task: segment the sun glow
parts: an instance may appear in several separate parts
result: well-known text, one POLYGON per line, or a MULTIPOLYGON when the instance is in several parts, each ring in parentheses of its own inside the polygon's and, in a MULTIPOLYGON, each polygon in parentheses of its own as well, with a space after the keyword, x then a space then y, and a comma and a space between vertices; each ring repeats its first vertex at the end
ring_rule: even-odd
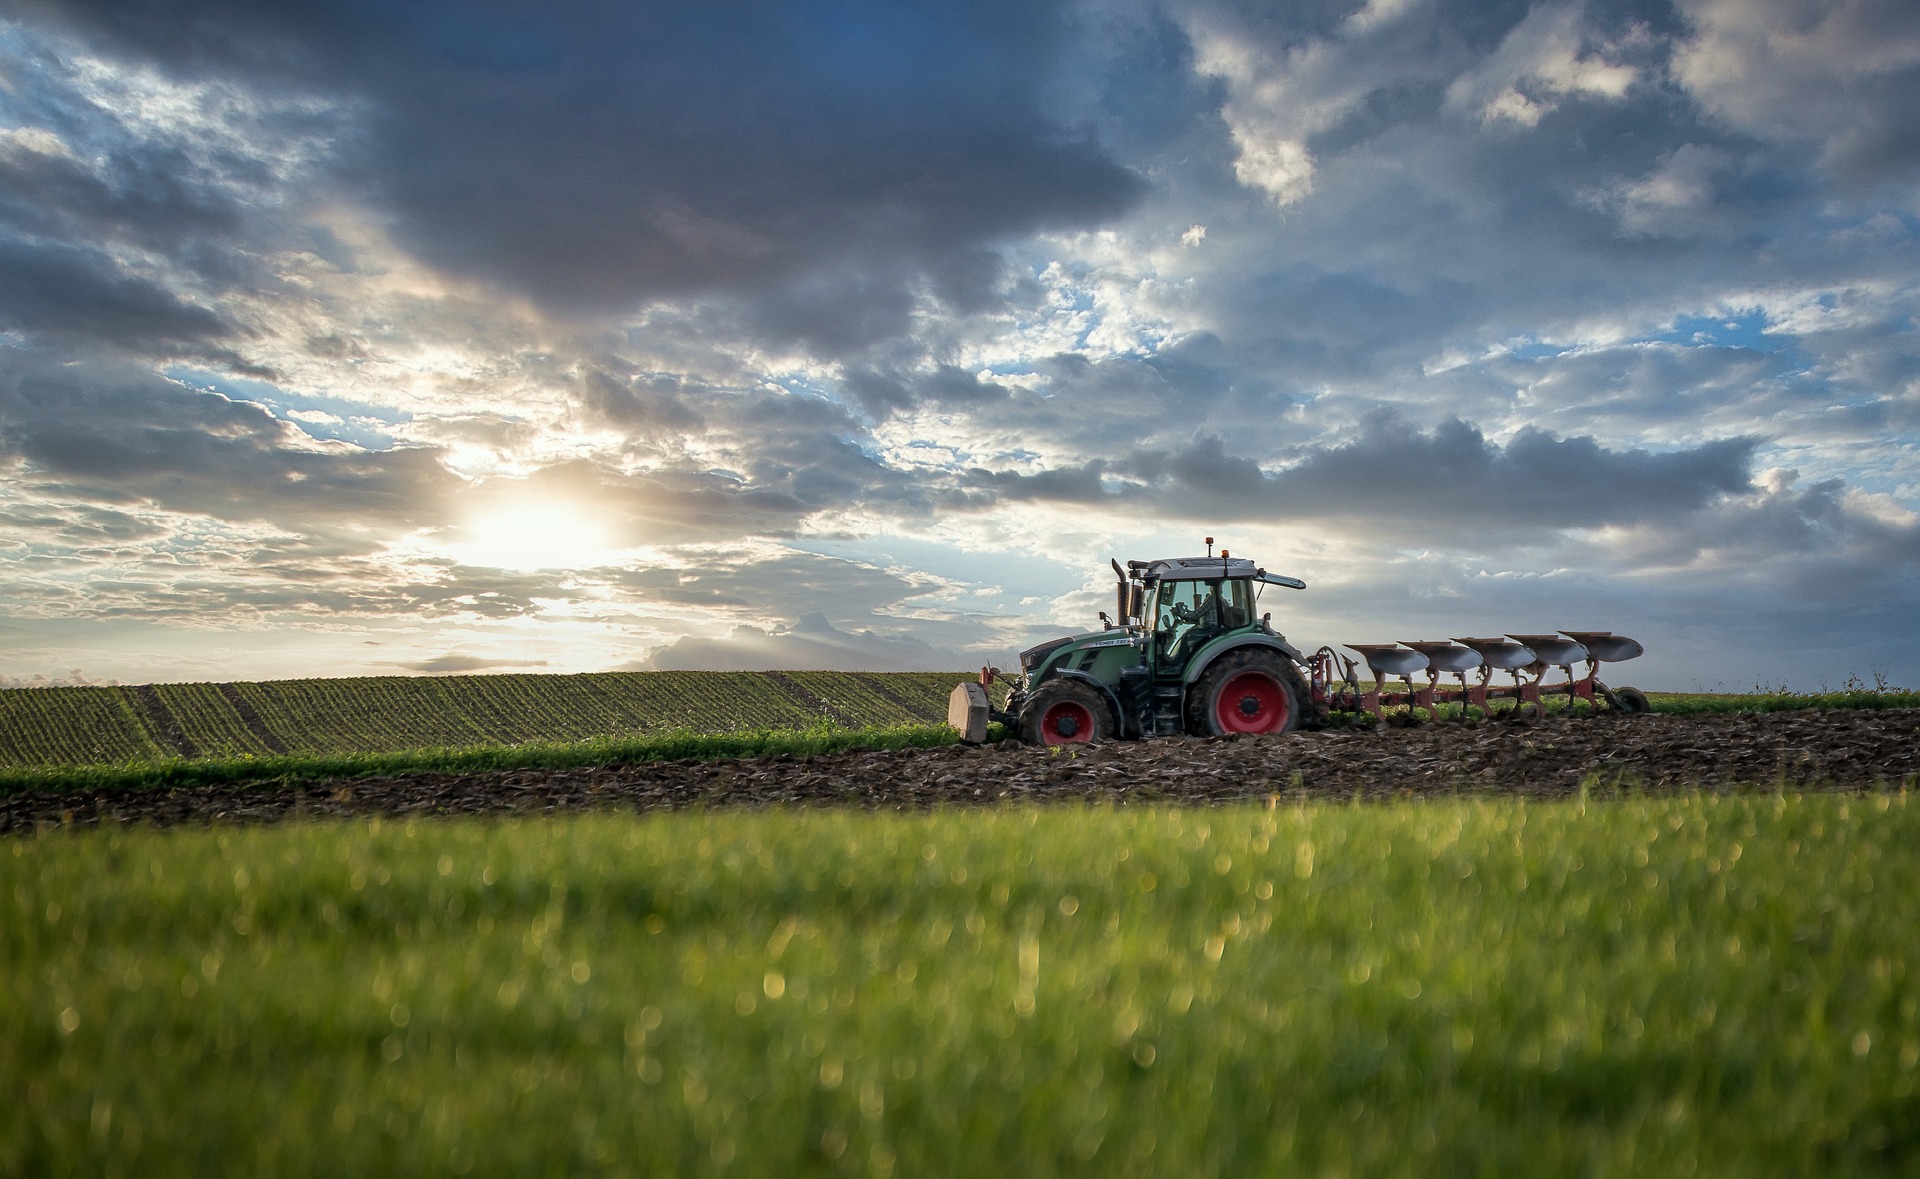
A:
POLYGON ((519 571, 590 568, 612 563, 616 558, 615 548, 605 529, 579 506, 545 502, 524 502, 502 508, 477 518, 464 529, 464 536, 451 547, 454 556, 468 565, 519 571))

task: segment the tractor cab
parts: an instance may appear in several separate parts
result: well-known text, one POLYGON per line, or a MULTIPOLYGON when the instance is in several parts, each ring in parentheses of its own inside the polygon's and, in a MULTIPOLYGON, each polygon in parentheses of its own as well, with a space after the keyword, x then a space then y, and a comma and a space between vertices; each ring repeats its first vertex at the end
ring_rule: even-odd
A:
POLYGON ((1254 580, 1261 572, 1250 561, 1181 559, 1150 563, 1142 583, 1151 586, 1151 604, 1141 617, 1152 633, 1148 662, 1154 679, 1181 679, 1196 653, 1221 636, 1256 626, 1254 580))

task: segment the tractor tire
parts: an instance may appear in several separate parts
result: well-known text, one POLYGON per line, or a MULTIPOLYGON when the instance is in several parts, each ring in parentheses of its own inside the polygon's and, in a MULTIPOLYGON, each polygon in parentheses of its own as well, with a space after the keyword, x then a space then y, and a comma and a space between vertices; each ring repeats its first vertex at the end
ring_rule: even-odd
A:
POLYGON ((1283 734, 1297 729, 1305 719, 1308 692, 1297 671, 1285 662, 1263 650, 1245 650, 1224 655, 1208 667, 1188 691, 1187 720, 1189 732, 1203 737, 1233 734, 1283 734))
POLYGON ((1069 679, 1055 679, 1038 688, 1022 709, 1019 726, 1021 739, 1029 744, 1047 746, 1088 744, 1109 739, 1114 733, 1113 721, 1105 701, 1093 686, 1069 679))
POLYGON ((1624 687, 1613 690, 1613 695, 1617 699, 1623 714, 1628 715, 1644 714, 1651 711, 1650 702, 1644 692, 1634 687, 1624 687))

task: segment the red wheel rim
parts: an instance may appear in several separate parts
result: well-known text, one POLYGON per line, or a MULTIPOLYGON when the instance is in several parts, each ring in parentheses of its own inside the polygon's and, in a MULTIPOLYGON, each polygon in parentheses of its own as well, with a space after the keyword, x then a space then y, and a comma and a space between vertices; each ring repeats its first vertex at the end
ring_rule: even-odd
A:
POLYGON ((1094 720, 1091 710, 1079 702, 1067 700, 1054 703, 1043 711, 1039 728, 1042 744, 1055 745, 1090 742, 1093 736, 1094 720))
POLYGON ((1214 712, 1219 731, 1239 733, 1273 733, 1284 729, 1290 717, 1290 700, 1282 684, 1270 674, 1248 670, 1232 677, 1217 696, 1214 712))

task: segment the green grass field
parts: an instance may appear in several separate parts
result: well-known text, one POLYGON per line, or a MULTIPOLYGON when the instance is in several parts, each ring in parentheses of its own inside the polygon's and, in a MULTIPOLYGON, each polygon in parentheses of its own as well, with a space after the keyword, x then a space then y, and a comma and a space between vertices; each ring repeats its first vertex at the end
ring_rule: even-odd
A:
POLYGON ((1439 1174, 1897 1174, 1920 1168, 1919 807, 1905 795, 1792 797, 1764 794, 1185 811, 1056 809, 917 815, 805 812, 46 833, 0 844, 0 1174, 260 1173, 1060 1175, 1439 1174))

